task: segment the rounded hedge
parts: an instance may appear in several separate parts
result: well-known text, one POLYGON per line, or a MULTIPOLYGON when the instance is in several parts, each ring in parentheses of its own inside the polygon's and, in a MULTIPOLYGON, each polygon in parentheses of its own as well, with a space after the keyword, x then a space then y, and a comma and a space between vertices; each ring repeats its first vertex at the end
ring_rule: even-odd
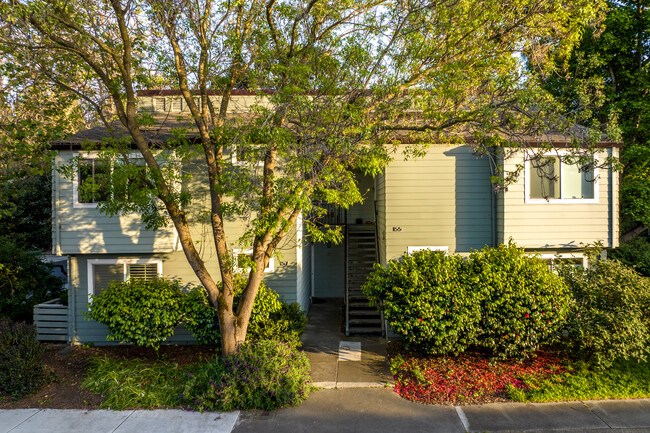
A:
POLYGON ((467 263, 459 256, 447 255, 438 251, 419 251, 398 261, 391 261, 385 268, 377 264, 362 289, 372 304, 378 306, 382 311, 392 330, 403 337, 407 347, 414 347, 432 354, 462 353, 477 337, 481 297, 473 288, 467 263))
POLYGON ((570 300, 568 289, 562 279, 548 270, 547 264, 540 259, 526 255, 522 250, 511 244, 472 253, 468 259, 433 251, 421 251, 391 262, 385 267, 377 266, 362 289, 372 303, 381 310, 393 330, 404 338, 406 345, 433 354, 457 354, 474 345, 489 349, 494 357, 527 357, 542 344, 550 341, 559 334, 559 329, 567 313, 570 300))
POLYGON ((541 344, 550 342, 559 336, 560 329, 568 312, 570 301, 570 293, 562 278, 550 271, 546 262, 536 257, 524 254, 524 250, 512 245, 503 245, 474 252, 470 256, 468 262, 474 277, 474 287, 481 297, 480 329, 476 344, 490 350, 494 356, 499 358, 526 357, 539 348, 541 344))
POLYGON ((137 345, 157 348, 165 339, 173 334, 182 317, 181 303, 183 295, 181 291, 179 282, 159 278, 149 281, 145 281, 141 279, 130 279, 125 282, 112 282, 107 289, 92 298, 92 304, 87 314, 91 318, 108 327, 108 333, 107 340, 129 342, 137 345))

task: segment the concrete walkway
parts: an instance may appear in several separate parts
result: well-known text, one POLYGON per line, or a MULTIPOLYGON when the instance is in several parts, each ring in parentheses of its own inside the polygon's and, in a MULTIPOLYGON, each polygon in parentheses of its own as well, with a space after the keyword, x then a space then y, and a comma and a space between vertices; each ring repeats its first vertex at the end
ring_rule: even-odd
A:
POLYGON ((30 409, 19 409, 15 410, 0 410, 0 433, 158 433, 230 433, 238 419, 239 412, 217 413, 206 413, 190 412, 179 410, 152 410, 121 411, 99 410, 89 411, 77 410, 30 409))
POLYGON ((302 349, 308 356, 312 370, 312 379, 314 386, 321 388, 340 388, 381 387, 390 386, 394 383, 386 361, 386 340, 381 337, 346 337, 342 330, 343 305, 340 299, 324 299, 322 303, 315 303, 311 305, 306 328, 302 338, 303 345, 302 349))
POLYGON ((461 407, 434 405, 422 405, 405 400, 389 389, 329 389, 316 391, 301 406, 270 412, 250 411, 242 414, 233 433, 273 433, 277 432, 316 433, 340 432, 365 433, 401 432, 418 433, 507 432, 569 432, 573 433, 592 432, 604 433, 617 432, 650 432, 650 399, 611 401, 595 401, 535 404, 521 404, 503 403, 461 407))
POLYGON ((219 413, 200 413, 175 410, 135 411, 98 411, 32 409, 0 410, 0 433, 246 433, 250 432, 269 433, 283 432, 310 433, 348 432, 355 433, 390 433, 399 432, 420 433, 505 432, 628 433, 650 432, 650 399, 611 401, 592 401, 540 404, 493 404, 460 407, 416 404, 402 399, 390 389, 380 388, 346 388, 316 390, 302 406, 270 412, 258 411, 219 413))

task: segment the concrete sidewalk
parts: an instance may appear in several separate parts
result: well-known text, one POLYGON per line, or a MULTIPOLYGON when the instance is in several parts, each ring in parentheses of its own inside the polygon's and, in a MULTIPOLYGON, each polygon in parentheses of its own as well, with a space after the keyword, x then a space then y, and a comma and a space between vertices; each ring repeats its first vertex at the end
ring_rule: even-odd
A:
POLYGON ((503 432, 601 432, 650 432, 650 399, 610 401, 595 401, 537 404, 518 404, 506 403, 459 407, 435 405, 429 406, 403 400, 390 389, 378 388, 349 388, 345 389, 328 389, 315 391, 301 406, 272 412, 256 411, 219 413, 199 413, 176 410, 126 411, 41 410, 37 409, 0 410, 0 433, 196 433, 299 432, 312 433, 345 432, 391 433, 396 432, 422 433, 503 432))
POLYGON ((355 432, 381 433, 398 432, 421 433, 504 432, 602 432, 650 432, 650 399, 610 401, 594 401, 536 404, 523 404, 503 403, 461 407, 417 404, 402 399, 390 389, 367 388, 363 389, 332 389, 315 391, 301 406, 270 412, 250 411, 242 414, 233 433, 257 432, 262 433, 288 432, 305 433, 355 432))
POLYGON ((217 413, 206 413, 190 412, 179 410, 147 410, 124 411, 96 410, 91 411, 77 410, 31 409, 19 409, 15 410, 0 410, 0 433, 150 433, 230 433, 238 419, 239 412, 217 413))

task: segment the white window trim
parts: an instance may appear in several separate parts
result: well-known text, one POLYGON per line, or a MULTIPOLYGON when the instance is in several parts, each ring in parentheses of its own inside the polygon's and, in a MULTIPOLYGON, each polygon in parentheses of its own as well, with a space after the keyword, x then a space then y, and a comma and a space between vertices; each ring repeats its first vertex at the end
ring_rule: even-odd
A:
MULTIPOLYGON (((78 167, 75 171, 75 174, 73 178, 73 208, 80 209, 87 208, 97 208, 100 202, 90 203, 83 203, 79 201, 79 177, 80 173, 78 167)), ((80 159, 99 159, 100 157, 99 152, 87 152, 86 154, 82 154, 80 159)), ((143 159, 143 157, 139 152, 133 152, 128 155, 129 159, 143 159)), ((112 163, 111 164, 111 172, 112 170, 112 163)))
MULTIPOLYGON (((547 199, 541 198, 530 198, 530 186, 531 176, 530 157, 526 156, 524 174, 525 195, 524 199, 526 204, 594 204, 599 202, 599 178, 598 167, 594 167, 593 173, 594 179, 594 198, 588 199, 579 199, 551 198, 547 199)), ((562 157, 570 154, 566 150, 542 154, 545 157, 558 157, 562 158, 562 157)), ((560 180, 559 184, 560 188, 560 194, 563 194, 562 181, 564 173, 564 168, 566 164, 562 161, 560 161, 560 180)))
POLYGON ((446 253, 444 254, 448 254, 449 250, 449 246, 408 246, 407 249, 407 255, 410 255, 416 252, 424 250, 437 251, 442 251, 446 253))
POLYGON ((153 259, 91 259, 87 260, 88 295, 88 304, 92 304, 92 296, 94 296, 94 272, 93 265, 110 265, 123 264, 123 281, 126 281, 127 277, 127 264, 146 264, 157 263, 157 272, 158 276, 162 276, 163 268, 163 263, 161 259, 151 258, 153 259))
MULTIPOLYGON (((97 208, 99 202, 91 203, 83 203, 79 201, 79 186, 80 182, 79 179, 80 175, 78 166, 73 177, 73 208, 79 208, 77 209, 86 208, 97 208)), ((82 159, 98 159, 99 157, 98 152, 88 152, 87 154, 81 155, 82 159)))
MULTIPOLYGON (((233 255, 236 256, 240 254, 252 255, 254 249, 233 249, 233 255)), ((273 272, 275 269, 275 258, 271 257, 267 266, 264 270, 264 273, 269 272, 273 272)), ((248 272, 249 269, 240 268, 235 265, 232 269, 237 273, 244 272, 248 272)))
POLYGON ((588 258, 581 253, 561 253, 557 254, 551 253, 545 253, 541 254, 537 253, 531 253, 530 256, 536 256, 544 260, 565 259, 578 259, 582 260, 582 267, 587 270, 588 264, 588 258))

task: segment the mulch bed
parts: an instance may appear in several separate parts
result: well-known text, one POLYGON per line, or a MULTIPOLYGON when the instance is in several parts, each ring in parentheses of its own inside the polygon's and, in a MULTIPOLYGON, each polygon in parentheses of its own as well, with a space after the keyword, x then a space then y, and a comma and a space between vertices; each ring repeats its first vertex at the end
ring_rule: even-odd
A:
POLYGON ((81 387, 92 359, 98 357, 108 357, 112 359, 133 359, 137 358, 150 361, 163 360, 181 364, 195 363, 214 358, 217 348, 208 346, 170 345, 161 346, 157 353, 152 349, 126 345, 85 347, 77 346, 68 351, 65 345, 48 345, 43 356, 43 361, 50 377, 51 382, 38 392, 16 401, 6 398, 0 398, 0 409, 37 408, 68 409, 98 409, 102 401, 101 396, 81 387))
POLYGON ((478 352, 468 352, 455 356, 434 356, 406 350, 399 344, 389 344, 389 358, 394 359, 399 355, 405 360, 395 377, 395 392, 405 399, 426 404, 443 404, 454 405, 473 404, 508 401, 505 394, 509 384, 517 388, 527 388, 522 378, 532 378, 543 379, 566 372, 566 356, 558 352, 548 351, 537 351, 536 357, 520 362, 512 360, 491 362, 487 354, 478 352))

